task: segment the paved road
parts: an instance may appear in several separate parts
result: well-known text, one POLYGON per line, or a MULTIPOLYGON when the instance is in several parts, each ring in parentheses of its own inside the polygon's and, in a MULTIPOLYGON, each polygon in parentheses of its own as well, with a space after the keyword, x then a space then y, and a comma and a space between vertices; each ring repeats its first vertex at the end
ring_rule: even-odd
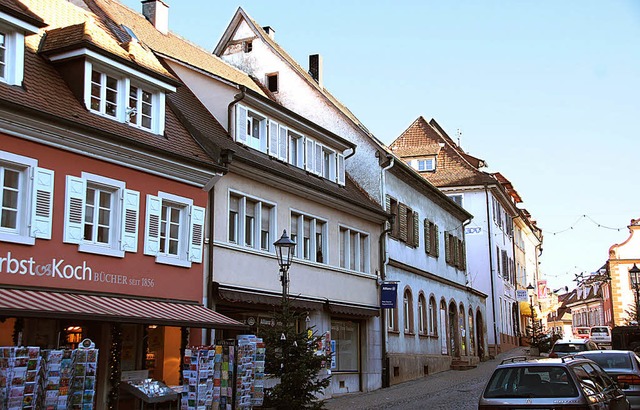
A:
POLYGON ((423 378, 367 393, 358 393, 332 398, 326 402, 326 408, 330 410, 377 410, 381 409, 404 410, 465 410, 477 409, 477 401, 485 384, 495 368, 501 361, 508 357, 525 355, 529 349, 520 347, 498 355, 495 359, 480 363, 477 368, 463 371, 447 371, 431 375, 423 378))

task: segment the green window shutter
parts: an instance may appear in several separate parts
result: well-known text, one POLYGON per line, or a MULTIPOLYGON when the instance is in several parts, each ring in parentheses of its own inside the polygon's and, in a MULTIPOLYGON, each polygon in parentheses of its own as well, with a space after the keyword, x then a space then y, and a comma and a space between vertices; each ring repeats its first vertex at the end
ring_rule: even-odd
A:
POLYGON ((399 239, 405 242, 407 241, 408 226, 407 225, 407 208, 405 204, 401 203, 398 205, 399 215, 400 226, 399 229, 399 239))
POLYGON ((419 216, 418 212, 414 211, 413 214, 413 233, 414 231, 413 240, 413 246, 418 248, 419 244, 419 230, 420 226, 419 221, 419 216))
POLYGON ((425 217, 424 222, 424 235, 425 253, 430 255, 431 251, 431 239, 430 224, 429 222, 425 217))
POLYGON ((439 257, 440 254, 439 253, 440 248, 439 245, 439 230, 438 226, 434 224, 434 233, 435 231, 434 239, 435 245, 434 243, 435 248, 434 249, 434 253, 436 257, 439 257))

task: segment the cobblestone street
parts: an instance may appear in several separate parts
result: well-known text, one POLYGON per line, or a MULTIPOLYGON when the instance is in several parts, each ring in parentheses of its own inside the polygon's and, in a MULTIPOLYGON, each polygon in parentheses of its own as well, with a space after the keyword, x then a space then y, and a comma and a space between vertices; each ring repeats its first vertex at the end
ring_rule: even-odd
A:
POLYGON ((480 363, 477 368, 463 371, 455 371, 451 370, 439 373, 417 380, 407 382, 373 392, 348 395, 334 398, 327 401, 326 408, 332 410, 363 410, 386 409, 419 410, 423 409, 436 410, 454 409, 459 410, 476 409, 479 396, 486 382, 499 362, 509 357, 526 355, 528 348, 519 347, 498 355, 495 359, 480 363))

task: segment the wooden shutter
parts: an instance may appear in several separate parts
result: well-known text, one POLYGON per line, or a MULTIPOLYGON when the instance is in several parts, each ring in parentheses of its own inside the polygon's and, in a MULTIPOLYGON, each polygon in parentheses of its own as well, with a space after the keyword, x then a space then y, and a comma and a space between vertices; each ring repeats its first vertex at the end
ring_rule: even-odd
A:
POLYGON ((450 239, 450 235, 449 233, 445 231, 444 240, 445 238, 445 259, 446 263, 451 263, 451 254, 450 239))
POLYGON ((247 144, 247 110, 244 106, 238 105, 236 107, 236 132, 235 130, 236 138, 236 142, 239 142, 243 144, 247 144))
POLYGON ((146 225, 144 248, 144 254, 155 256, 160 252, 160 231, 161 217, 162 201, 160 197, 152 195, 147 195, 146 202, 146 210, 145 227, 146 225))
POLYGON ((55 171, 36 167, 33 171, 33 184, 31 208, 31 217, 30 236, 42 239, 51 239, 51 235, 53 211, 54 175, 55 171))
POLYGON ((408 226, 407 225, 407 208, 405 204, 399 203, 398 207, 399 215, 399 239, 405 242, 407 241, 408 226))
POLYGON ((419 215, 417 211, 413 211, 413 221, 412 225, 413 233, 413 246, 418 248, 419 244, 419 232, 420 228, 419 219, 419 215))
POLYGON ((434 253, 436 257, 439 257, 439 230, 438 226, 434 224, 434 238, 435 242, 434 249, 434 253))
POLYGON ((461 245, 462 263, 462 270, 466 270, 466 245, 464 240, 462 242, 461 240, 461 245))
POLYGON ((323 146, 317 142, 315 144, 315 173, 319 175, 323 175, 323 166, 324 162, 323 157, 323 146))
POLYGON ((126 189, 123 191, 122 206, 121 242, 120 246, 122 251, 133 252, 137 252, 138 241, 139 219, 140 193, 137 191, 126 189))
POLYGON ((315 172, 315 164, 314 160, 315 156, 314 153, 315 141, 309 138, 306 138, 305 143, 305 169, 310 172, 315 172))
POLYGON ((431 232, 430 225, 429 221, 425 218, 423 223, 424 237, 424 245, 425 253, 430 254, 431 254, 431 232))
POLYGON ((189 261, 197 263, 202 263, 204 230, 205 216, 205 208, 193 205, 195 206, 191 206, 190 213, 189 248, 189 253, 188 257, 189 261))
POLYGON ((85 215, 86 180, 85 179, 67 175, 66 180, 65 212, 64 215, 64 242, 78 244, 84 239, 84 229, 83 227, 85 215))
POLYGON ((279 148, 278 144, 279 132, 279 125, 276 121, 269 120, 268 146, 268 152, 270 156, 277 157, 279 148))
POLYGON ((337 181, 339 185, 345 185, 346 177, 345 162, 345 158, 343 154, 338 153, 337 156, 337 181))

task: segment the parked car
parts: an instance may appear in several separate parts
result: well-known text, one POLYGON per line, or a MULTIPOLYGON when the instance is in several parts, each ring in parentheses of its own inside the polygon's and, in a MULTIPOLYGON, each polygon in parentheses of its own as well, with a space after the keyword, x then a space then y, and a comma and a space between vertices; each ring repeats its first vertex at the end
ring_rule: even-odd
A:
POLYGON ((640 358, 634 352, 625 350, 599 350, 595 351, 588 351, 577 354, 576 357, 585 357, 599 364, 618 384, 624 392, 630 404, 632 409, 640 409, 640 358))
POLYGON ((478 410, 521 409, 531 408, 542 409, 610 409, 614 410, 629 409, 629 404, 623 392, 613 380, 598 364, 586 358, 570 357, 559 359, 541 359, 527 360, 525 356, 504 361, 495 369, 478 402, 478 410))
POLYGON ((591 350, 600 350, 597 344, 589 339, 574 338, 576 339, 562 339, 555 342, 549 354, 549 358, 555 358, 562 357, 584 351, 591 350))
POLYGON ((611 338, 611 328, 607 326, 594 326, 590 328, 590 336, 589 338, 601 347, 605 346, 610 348, 612 339, 611 338))
POLYGON ((627 326, 617 326, 612 329, 612 348, 616 350, 632 350, 638 352, 640 351, 640 327, 636 325, 631 325, 627 326))
POLYGON ((573 337, 576 338, 583 338, 585 339, 590 337, 590 327, 577 327, 573 328, 573 337))

